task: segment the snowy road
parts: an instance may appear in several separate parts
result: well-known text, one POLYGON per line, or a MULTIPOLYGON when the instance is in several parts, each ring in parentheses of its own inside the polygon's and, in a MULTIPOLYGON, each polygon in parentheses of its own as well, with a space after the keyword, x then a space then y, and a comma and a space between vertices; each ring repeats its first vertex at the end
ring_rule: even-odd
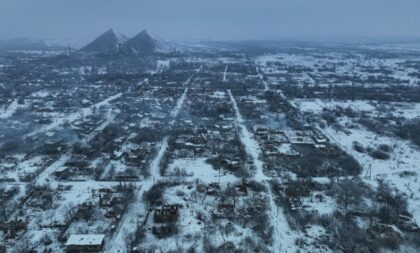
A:
POLYGON ((261 154, 261 150, 258 144, 252 135, 244 124, 243 118, 239 111, 236 101, 233 96, 230 90, 228 90, 229 97, 234 109, 236 118, 236 125, 240 128, 241 132, 240 136, 243 144, 247 152, 251 157, 257 169, 256 173, 255 178, 261 181, 270 179, 264 175, 263 170, 263 163, 260 159, 261 154))
POLYGON ((226 65, 223 76, 223 82, 226 82, 227 80, 226 76, 227 78, 228 65, 226 65))
MULTIPOLYGON (((160 143, 160 146, 156 156, 150 164, 149 172, 151 176, 142 181, 140 185, 137 185, 137 189, 135 195, 135 200, 128 206, 127 211, 123 216, 117 230, 109 241, 105 246, 105 252, 125 253, 128 252, 127 237, 135 233, 139 221, 138 218, 145 214, 145 208, 142 199, 143 193, 151 188, 154 184, 156 182, 161 179, 160 170, 160 163, 168 147, 168 142, 169 136, 165 136, 160 143)), ((177 101, 176 105, 170 113, 171 117, 176 118, 178 115, 185 101, 188 92, 188 88, 185 89, 181 96, 177 101)), ((191 75, 184 84, 189 84, 192 78, 191 75)))
POLYGON ((258 67, 256 67, 256 71, 258 74, 258 75, 262 81, 264 85, 264 91, 268 91, 269 90, 267 82, 264 80, 263 74, 261 74, 258 67))
POLYGON ((35 181, 36 183, 36 185, 43 185, 49 183, 48 178, 53 172, 62 167, 63 167, 70 158, 71 157, 71 153, 70 151, 60 156, 61 157, 49 166, 41 173, 40 173, 35 181))
POLYGON ((160 166, 161 160, 166 151, 166 150, 168 146, 168 136, 165 136, 161 143, 157 156, 153 160, 151 163, 150 169, 151 175, 154 180, 158 180, 161 178, 160 171, 160 166))
POLYGON ((123 253, 129 252, 128 246, 127 242, 129 237, 135 233, 138 225, 141 221, 142 217, 146 214, 146 209, 143 203, 142 198, 143 194, 145 190, 149 190, 153 185, 153 181, 149 178, 137 186, 134 199, 128 207, 121 220, 116 230, 111 238, 105 244, 104 248, 104 252, 123 253))
POLYGON ((288 225, 286 218, 281 208, 278 207, 274 199, 274 194, 269 183, 270 178, 263 173, 264 163, 260 160, 261 150, 252 133, 248 131, 248 130, 244 124, 244 120, 240 112, 236 102, 230 90, 228 90, 228 93, 235 112, 236 121, 236 125, 241 129, 240 136, 241 141, 245 147, 247 154, 252 157, 254 163, 257 169, 256 173, 254 176, 255 180, 262 183, 267 187, 270 210, 268 214, 270 218, 270 223, 274 226, 273 237, 273 252, 285 253, 290 252, 295 252, 299 249, 295 245, 295 241, 297 237, 288 225), (287 244, 287 247, 282 246, 287 244))
POLYGON ((179 113, 182 106, 186 97, 188 90, 188 88, 186 88, 183 93, 181 97, 177 102, 176 107, 172 110, 170 114, 172 117, 176 117, 179 113))

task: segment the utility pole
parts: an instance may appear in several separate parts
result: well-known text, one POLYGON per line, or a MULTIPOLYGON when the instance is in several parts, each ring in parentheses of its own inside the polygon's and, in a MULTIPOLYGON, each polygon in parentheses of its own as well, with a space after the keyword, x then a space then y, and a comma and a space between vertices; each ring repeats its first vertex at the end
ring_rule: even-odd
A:
POLYGON ((365 178, 371 180, 372 172, 372 164, 370 163, 368 168, 366 172, 365 178))
POLYGON ((219 171, 218 175, 219 173, 218 177, 218 181, 220 187, 220 182, 221 176, 220 172, 221 168, 219 167, 218 173, 219 171))
POLYGON ((71 49, 69 43, 67 46, 67 56, 70 56, 71 54, 71 49))

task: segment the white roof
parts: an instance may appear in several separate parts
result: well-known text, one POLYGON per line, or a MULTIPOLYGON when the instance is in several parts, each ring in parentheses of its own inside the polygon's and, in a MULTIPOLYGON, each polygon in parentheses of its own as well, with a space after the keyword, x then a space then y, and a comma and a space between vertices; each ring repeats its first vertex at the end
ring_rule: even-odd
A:
POLYGON ((66 243, 66 246, 78 245, 83 246, 88 246, 101 245, 105 237, 105 235, 103 234, 73 234, 72 236, 71 234, 66 243))

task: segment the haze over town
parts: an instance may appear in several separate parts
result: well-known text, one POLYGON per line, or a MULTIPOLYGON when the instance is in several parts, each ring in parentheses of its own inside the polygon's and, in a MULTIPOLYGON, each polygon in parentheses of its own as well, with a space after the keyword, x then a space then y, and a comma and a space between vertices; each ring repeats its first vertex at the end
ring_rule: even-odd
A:
POLYGON ((86 42, 94 37, 97 32, 112 28, 132 37, 140 29, 147 29, 169 40, 186 40, 197 39, 201 40, 276 39, 304 39, 343 40, 413 37, 420 37, 420 17, 418 13, 420 2, 415 0, 368 0, 354 0, 350 1, 338 0, 265 0, 261 1, 247 0, 215 0, 211 1, 199 0, 144 0, 140 1, 132 0, 119 1, 105 0, 82 0, 64 1, 44 0, 40 1, 24 0, 2 0, 0 4, 0 38, 28 37, 42 39, 77 39, 86 42))

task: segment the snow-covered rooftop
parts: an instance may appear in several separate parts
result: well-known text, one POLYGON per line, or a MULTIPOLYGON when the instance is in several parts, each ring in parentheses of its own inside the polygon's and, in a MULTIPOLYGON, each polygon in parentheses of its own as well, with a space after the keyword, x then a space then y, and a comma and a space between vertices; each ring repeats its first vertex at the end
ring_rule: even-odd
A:
POLYGON ((85 246, 90 246, 101 245, 105 237, 105 235, 103 234, 73 234, 72 236, 71 234, 66 243, 66 246, 76 245, 85 246))

